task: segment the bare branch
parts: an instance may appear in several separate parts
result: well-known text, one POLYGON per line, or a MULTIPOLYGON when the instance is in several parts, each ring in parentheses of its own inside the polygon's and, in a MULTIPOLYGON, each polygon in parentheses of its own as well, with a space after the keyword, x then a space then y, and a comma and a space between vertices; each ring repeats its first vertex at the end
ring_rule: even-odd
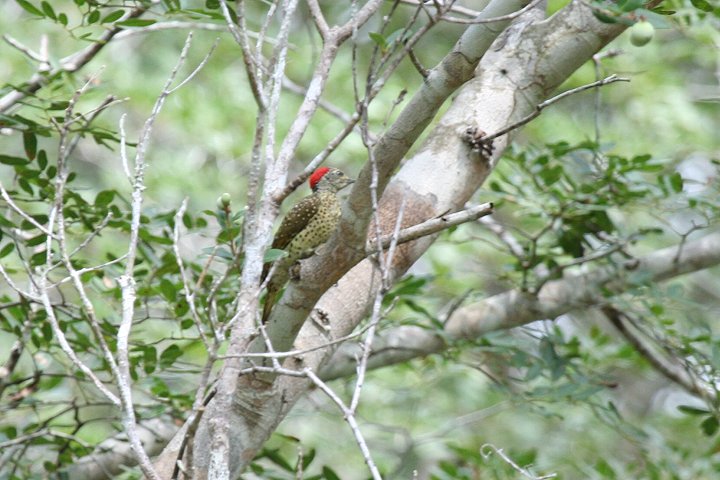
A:
MULTIPOLYGON (((35 93, 46 83, 46 78, 53 78, 64 72, 67 73, 72 73, 77 71, 93 59, 113 38, 116 35, 122 31, 123 27, 113 27, 105 32, 94 42, 84 49, 72 55, 61 60, 58 68, 48 72, 37 73, 23 86, 21 90, 13 90, 0 98, 0 113, 4 113, 10 108, 26 97, 35 93)), ((146 11, 146 7, 136 7, 125 15, 121 20, 126 20, 139 17, 146 11)))
MULTIPOLYGON (((450 7, 449 11, 455 13, 461 14, 470 17, 475 17, 481 12, 459 5, 454 4, 450 7)), ((401 4, 411 5, 416 7, 421 5, 422 7, 426 0, 400 0, 401 4)))
POLYGON ((464 19, 443 15, 440 19, 451 23, 464 24, 476 24, 491 23, 503 21, 512 20, 518 17, 528 11, 536 7, 542 0, 532 0, 530 3, 521 9, 508 14, 489 18, 482 18, 464 19))
POLYGON ((600 309, 622 335, 635 349, 645 359, 661 374, 684 389, 689 393, 705 400, 712 404, 716 404, 717 399, 715 393, 715 389, 689 372, 681 369, 678 365, 672 365, 669 361, 647 345, 640 335, 627 325, 632 325, 632 321, 627 315, 611 305, 606 305, 600 309))
POLYGON ((556 473, 540 476, 535 475, 527 469, 520 466, 507 455, 503 450, 491 444, 487 443, 481 446, 480 451, 482 455, 486 460, 493 453, 497 454, 506 463, 525 478, 532 480, 545 480, 558 477, 556 473))
MULTIPOLYGON (((555 318, 574 309, 607 304, 609 299, 599 292, 606 291, 621 293, 639 277, 646 278, 650 282, 657 282, 720 264, 720 233, 715 233, 687 243, 683 246, 678 245, 662 249, 626 262, 620 267, 605 266, 582 274, 569 275, 562 279, 547 282, 537 296, 516 289, 507 291, 459 308, 450 316, 443 335, 417 327, 405 326, 395 328, 382 333, 376 344, 368 365, 372 368, 398 363, 439 352, 446 348, 448 339, 477 338, 489 332, 523 325, 534 321, 555 318), (674 260, 680 247, 683 251, 682 259, 678 265, 674 260)), ((354 357, 358 347, 348 343, 337 351, 333 357, 320 372, 322 377, 327 380, 353 374, 355 367, 354 357)))
POLYGON ((183 285, 183 289, 186 301, 187 302, 196 328, 207 351, 210 351, 210 346, 204 329, 196 307, 195 298, 195 294, 187 274, 180 250, 180 227, 183 223, 182 219, 187 208, 188 199, 186 197, 182 202, 180 207, 177 211, 174 218, 173 241, 173 249, 183 285))
POLYGON ((259 108, 262 112, 266 107, 266 99, 262 89, 262 81, 259 73, 261 68, 261 60, 253 52, 250 46, 248 30, 246 24, 244 8, 244 1, 238 1, 238 18, 239 24, 235 23, 232 18, 226 0, 221 0, 220 5, 228 28, 233 37, 240 47, 243 53, 243 60, 245 64, 245 68, 252 91, 259 108))
POLYGON ((328 41, 330 34, 330 29, 319 5, 317 0, 307 0, 307 2, 311 16, 320 34, 323 41, 328 41))
MULTIPOLYGON (((476 220, 492 213, 493 209, 492 203, 487 203, 468 208, 459 212, 449 214, 400 230, 397 237, 393 234, 382 236, 380 239, 380 244, 382 249, 388 248, 394 239, 400 244, 415 240, 422 237, 434 234, 454 226, 476 220)), ((365 251, 370 254, 378 251, 378 247, 372 244, 373 241, 369 241, 365 251)))
POLYGON ((487 144, 496 138, 506 134, 521 127, 540 115, 543 109, 569 96, 589 89, 598 87, 617 82, 630 82, 630 79, 617 76, 613 74, 603 79, 578 87, 566 91, 538 104, 533 112, 519 120, 491 134, 483 135, 477 139, 480 142, 487 144))
POLYGON ((9 45, 18 50, 28 57, 32 60, 39 62, 45 62, 46 60, 41 54, 34 51, 17 40, 11 36, 7 34, 3 34, 3 38, 9 45))
POLYGON ((170 90, 169 89, 168 95, 172 93, 181 88, 194 78, 202 69, 206 65, 217 46, 220 39, 216 38, 207 54, 205 56, 195 69, 182 81, 176 86, 170 90))
POLYGON ((357 423, 355 416, 354 411, 346 406, 333 390, 328 387, 326 383, 321 380, 312 370, 306 369, 304 372, 306 376, 338 406, 342 412, 352 431, 367 465, 372 475, 373 479, 378 480, 383 480, 372 458, 371 454, 357 423))
POLYGON ((44 226, 39 223, 17 205, 2 184, 0 181, 0 195, 10 208, 40 231, 51 238, 56 238, 53 232, 44 226))
MULTIPOLYGON (((154 123, 167 97, 177 89, 170 89, 177 74, 185 62, 192 40, 192 32, 187 38, 176 65, 170 74, 141 132, 136 150, 131 208, 132 212, 130 237, 127 254, 127 261, 124 274, 118 279, 122 294, 122 316, 117 336, 117 352, 120 377, 118 382, 124 411, 123 423, 133 450, 139 461, 144 474, 154 480, 160 479, 140 441, 137 431, 137 427, 132 398, 128 345, 134 314, 134 308, 136 293, 134 274, 135 261, 138 246, 144 186, 145 157, 154 123)), ((191 73, 189 78, 195 75, 197 69, 191 73)), ((202 66, 207 60, 207 56, 201 64, 202 66)), ((180 85, 184 85, 187 81, 183 81, 180 85)))
POLYGON ((54 335, 63 351, 77 368, 92 381, 99 390, 116 406, 121 406, 121 400, 104 385, 91 368, 81 361, 68 341, 60 326, 53 306, 48 294, 48 287, 46 283, 46 279, 43 275, 38 281, 40 292, 40 300, 44 307, 54 335))

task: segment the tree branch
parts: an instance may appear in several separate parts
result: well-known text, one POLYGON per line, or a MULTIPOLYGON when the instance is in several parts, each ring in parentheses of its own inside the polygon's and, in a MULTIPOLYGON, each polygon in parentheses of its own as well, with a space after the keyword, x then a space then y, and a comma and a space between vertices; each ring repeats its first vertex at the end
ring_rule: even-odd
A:
POLYGON ((479 219, 493 212, 493 203, 486 203, 481 205, 473 206, 459 212, 452 213, 428 220, 419 224, 404 228, 398 232, 398 235, 392 234, 385 235, 380 238, 380 247, 376 244, 376 240, 368 240, 366 250, 368 254, 376 253, 380 248, 384 249, 388 248, 394 240, 399 244, 406 243, 423 237, 428 236, 458 225, 479 219))
MULTIPOLYGON (((0 99, 0 113, 5 113, 13 106, 28 96, 33 94, 41 88, 51 79, 63 73, 74 73, 91 61, 116 35, 123 31, 123 27, 113 27, 102 34, 99 39, 94 42, 84 49, 78 52, 61 60, 59 67, 48 72, 39 72, 33 75, 29 81, 25 84, 21 90, 12 90, 0 99)), ((121 20, 126 20, 139 17, 146 11, 146 7, 137 7, 124 16, 121 20)))
MULTIPOLYGON (((452 50, 430 74, 396 121, 388 129, 372 149, 371 158, 377 158, 377 196, 382 195, 390 176, 412 144, 416 141, 442 104, 461 84, 471 78, 479 60, 510 21, 468 27, 452 50)), ((287 325, 301 325, 322 293, 328 289, 345 272, 364 257, 367 231, 372 214, 370 187, 373 180, 372 162, 368 162, 353 186, 338 229, 341 234, 332 238, 326 247, 327 254, 315 256, 307 260, 309 275, 303 267, 303 282, 293 282, 287 288, 285 294, 275 307, 268 323, 271 331, 277 326, 287 332, 287 325)), ((481 14, 482 19, 496 17, 515 11, 527 4, 529 0, 494 0, 481 14)), ((436 213, 457 209, 457 206, 449 206, 436 213)))
POLYGON ((627 325, 633 323, 628 316, 611 305, 604 305, 601 310, 620 333, 635 349, 645 359, 659 372, 668 379, 677 384, 689 393, 705 400, 712 404, 716 404, 717 400, 714 389, 689 372, 682 369, 677 365, 671 364, 669 360, 647 345, 645 340, 633 329, 627 325))
MULTIPOLYGON (((609 266, 599 268, 584 274, 569 275, 562 279, 548 282, 536 296, 517 289, 501 293, 458 309, 450 317, 442 334, 415 326, 402 326, 381 333, 369 362, 373 369, 440 352, 448 347, 446 340, 470 339, 474 340, 489 332, 511 328, 540 320, 552 319, 576 309, 606 304, 613 299, 603 296, 603 290, 618 294, 636 285, 636 279, 643 279, 647 282, 658 282, 711 267, 720 264, 720 233, 714 233, 688 243, 665 248, 635 259, 629 260, 617 267, 609 266), (675 263, 673 258, 682 253, 680 263, 675 263)), ((359 348, 358 344, 347 344, 339 349, 320 372, 322 378, 327 380, 354 374, 354 360, 359 348)))
POLYGON ((589 89, 598 87, 617 82, 630 82, 630 79, 617 76, 613 74, 603 79, 584 85, 568 90, 557 95, 536 105, 535 110, 521 119, 491 134, 481 136, 477 141, 489 145, 492 140, 508 133, 528 123, 539 116, 544 109, 553 104, 569 96, 589 89))

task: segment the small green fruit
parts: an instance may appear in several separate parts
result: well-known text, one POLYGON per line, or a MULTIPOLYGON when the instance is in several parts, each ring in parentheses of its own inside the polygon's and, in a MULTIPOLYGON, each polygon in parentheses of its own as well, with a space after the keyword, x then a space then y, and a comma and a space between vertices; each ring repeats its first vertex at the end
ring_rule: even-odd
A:
POLYGON ((219 209, 224 210, 228 208, 229 208, 231 202, 231 198, 230 194, 226 192, 221 195, 217 200, 217 205, 219 209))
POLYGON ((631 42, 634 46, 643 46, 650 42, 654 35, 654 29, 653 25, 649 22, 643 20, 634 24, 631 28, 631 34, 630 38, 631 42))

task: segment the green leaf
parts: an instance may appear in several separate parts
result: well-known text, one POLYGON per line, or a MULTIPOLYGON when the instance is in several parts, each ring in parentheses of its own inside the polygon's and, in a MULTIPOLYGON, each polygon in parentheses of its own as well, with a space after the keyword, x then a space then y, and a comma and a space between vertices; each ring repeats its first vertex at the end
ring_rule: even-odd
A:
POLYGON ((35 15, 43 17, 45 16, 41 10, 40 10, 27 0, 16 0, 16 1, 23 9, 32 14, 35 15))
POLYGON ((134 19, 130 19, 120 22, 118 22, 114 25, 118 26, 131 27, 142 27, 151 25, 157 22, 156 20, 148 19, 143 19, 135 18, 134 19))
POLYGON ((279 259, 287 256, 289 254, 285 250, 277 249, 273 249, 271 248, 265 252, 263 260, 264 263, 273 262, 279 259))
POLYGON ((369 32, 369 36, 373 42, 377 44, 383 50, 387 48, 388 44, 386 38, 381 34, 377 32, 369 32))
POLYGON ((67 109, 69 105, 69 101, 53 101, 47 109, 52 111, 65 110, 67 109))
POLYGON ((680 193, 683 188, 683 179, 679 172, 675 172, 669 176, 669 181, 671 187, 675 193, 680 193))
POLYGON ((166 278, 163 278, 160 283, 159 288, 160 292, 165 299, 169 302, 175 302, 177 299, 177 291, 174 284, 166 278))
POLYGON ((614 470, 608 462, 601 458, 594 466, 595 470, 605 478, 617 479, 616 474, 614 470))
POLYGON ((46 242, 47 238, 46 234, 42 233, 40 234, 27 240, 26 243, 27 246, 37 246, 42 244, 46 242))
POLYGON ((112 12, 104 17, 101 21, 101 23, 111 23, 116 21, 122 17, 125 13, 123 10, 117 10, 113 12, 112 12))
POLYGON ((55 20, 57 19, 56 14, 52 6, 47 1, 43 0, 41 4, 42 11, 46 14, 45 15, 55 20))
POLYGON ((22 190, 23 190, 29 194, 34 196, 34 191, 32 187, 26 178, 20 177, 18 180, 18 184, 22 190))
POLYGON ((146 374, 149 374, 156 370, 157 363, 157 352, 154 346, 146 346, 143 350, 143 367, 146 374))
POLYGON ((563 173, 563 169, 560 165, 556 165, 556 166, 548 168, 543 168, 539 174, 545 185, 549 186, 553 184, 558 181, 561 177, 563 173))
POLYGON ((88 24, 92 24, 97 23, 100 18, 100 11, 96 9, 89 13, 87 20, 88 24))
POLYGON ((28 159, 32 160, 35 158, 37 150, 37 140, 36 136, 33 132, 29 131, 23 131, 23 142, 26 155, 28 159))
POLYGON ((691 0, 691 3, 695 8, 705 12, 712 12, 713 8, 711 4, 706 0, 691 0))
POLYGON ((304 454, 302 458, 302 471, 307 471, 307 469, 310 465, 316 455, 316 449, 312 448, 309 452, 304 454))
POLYGON ((58 22, 62 24, 63 26, 67 26, 68 24, 68 18, 66 14, 64 13, 60 13, 57 18, 58 22))
POLYGON ((2 258, 8 255, 13 251, 15 246, 14 243, 11 242, 7 244, 1 249, 0 250, 0 258, 2 258))
POLYGON ((95 199, 94 205, 97 207, 105 207, 111 203, 115 196, 116 192, 112 190, 105 190, 98 193, 95 199))
POLYGON ((289 472, 294 472, 295 470, 285 458, 279 453, 279 449, 263 449, 262 455, 276 465, 289 472))
POLYGON ((628 12, 633 11, 641 7, 642 7, 645 2, 645 0, 626 0, 619 5, 621 10, 625 12, 628 12))
POLYGON ((331 468, 327 466, 323 466, 322 473, 325 480, 341 480, 338 474, 334 472, 331 468))
POLYGON ((718 420, 715 416, 710 416, 704 420, 701 424, 702 429, 704 434, 708 436, 713 436, 718 430, 720 426, 720 422, 718 420))
POLYGON ((703 408, 694 407, 689 405, 681 405, 677 407, 679 411, 688 415, 706 415, 712 412, 708 410, 703 408))
MULTIPOLYGON (((185 299, 181 298, 179 302, 175 305, 174 311, 175 315, 179 318, 186 314, 189 310, 189 305, 185 299)), ((189 328, 189 326, 187 327, 186 328, 183 324, 183 329, 188 328, 189 328)), ((192 321, 191 320, 191 324, 190 327, 192 325, 192 321)))
POLYGON ((0 155, 0 163, 8 165, 25 165, 29 163, 29 160, 24 158, 5 155, 0 155))
POLYGON ((173 344, 168 347, 161 353, 159 362, 162 369, 165 369, 169 367, 182 355, 182 351, 178 345, 173 344))
POLYGON ((617 17, 608 15, 608 14, 601 12, 597 10, 593 10, 593 13, 596 18, 601 22, 611 24, 618 23, 618 21, 617 17))

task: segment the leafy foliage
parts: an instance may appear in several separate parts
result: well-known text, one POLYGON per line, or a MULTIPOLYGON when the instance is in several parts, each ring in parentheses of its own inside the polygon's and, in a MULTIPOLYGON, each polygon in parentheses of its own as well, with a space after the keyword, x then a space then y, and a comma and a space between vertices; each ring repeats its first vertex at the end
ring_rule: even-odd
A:
MULTIPOLYGON (((26 58, 0 59, 8 75, 0 92, 26 91, 22 104, 0 115, 0 175, 4 191, 0 206, 0 363, 0 466, 3 478, 37 478, 41 475, 58 475, 122 428, 119 409, 100 393, 90 377, 67 357, 58 335, 111 391, 116 374, 108 357, 116 355, 123 305, 122 277, 128 264, 124 254, 132 229, 132 195, 119 156, 121 137, 115 100, 103 104, 102 95, 133 96, 128 118, 137 126, 147 116, 156 81, 141 48, 121 47, 128 61, 114 62, 118 49, 106 56, 113 81, 97 80, 76 105, 72 102, 86 75, 57 68, 64 54, 56 50, 37 87, 29 88, 26 58), (38 279, 52 286, 46 305, 38 296, 38 279), (61 208, 64 239, 58 238, 61 208)), ((516 478, 517 470, 500 457, 482 454, 488 442, 509 445, 508 456, 523 468, 600 478, 697 478, 717 474, 718 404, 683 398, 680 407, 658 409, 662 418, 645 418, 632 409, 633 400, 649 408, 652 399, 621 391, 636 378, 653 376, 642 356, 586 311, 559 325, 544 321, 517 332, 503 332, 453 346, 447 353, 374 374, 363 413, 368 422, 392 426, 375 437, 386 472, 403 472, 405 458, 427 469, 429 478, 516 478), (440 420, 500 405, 505 418, 483 417, 482 432, 465 429, 449 441, 440 420), (567 458, 567 443, 580 445, 576 458, 567 458), (564 420, 563 440, 551 440, 564 420)), ((543 136, 534 147, 521 140, 502 160, 481 199, 497 203, 495 219, 518 239, 519 252, 486 233, 478 234, 464 227, 445 235, 425 271, 399 281, 384 301, 393 311, 380 328, 391 328, 396 322, 442 332, 444 308, 454 300, 514 287, 532 294, 569 272, 619 264, 632 244, 649 250, 718 224, 718 183, 705 185, 682 172, 685 151, 622 155, 622 137, 616 150, 590 141, 560 140, 546 144, 543 136), (464 271, 477 257, 484 267, 464 271)), ((177 102, 163 120, 153 166, 148 173, 149 198, 138 225, 139 246, 134 266, 137 296, 128 358, 138 419, 184 419, 197 397, 198 378, 216 367, 206 348, 234 317, 242 258, 243 209, 223 200, 213 208, 219 185, 240 195, 245 171, 234 159, 247 152, 249 107, 224 92, 246 86, 227 65, 237 60, 237 51, 221 51, 222 60, 202 82, 218 81, 177 102), (198 92, 220 101, 195 101, 198 92), (187 210, 176 199, 191 196, 187 210)), ((639 277, 633 290, 610 301, 629 315, 648 343, 714 386, 720 369, 720 338, 713 323, 718 299, 689 281, 656 286, 639 277)), ((74 49, 102 45, 99 38, 108 31, 131 32, 172 20, 223 23, 219 2, 139 1, 130 6, 82 0, 60 2, 14 0, 33 46, 41 29, 48 29, 52 44, 70 42, 74 49), (136 7, 153 15, 128 17, 136 7)), ((306 417, 289 421, 260 452, 251 469, 262 478, 347 479, 353 463, 337 461, 341 434, 333 427, 309 428, 306 417)), ((651 11, 641 9, 643 2, 593 2, 602 21, 630 24, 644 16, 658 28, 718 19, 720 10, 705 0, 664 2, 651 11)), ((390 28, 368 33, 361 48, 382 53, 401 48, 409 32, 390 28)), ((348 72, 338 72, 338 86, 331 94, 339 104, 351 104, 348 72)), ((176 53, 177 35, 153 43, 154 62, 176 53)), ((312 55, 312 47, 298 44, 292 74, 302 77, 302 56, 312 55)), ((323 148, 330 134, 313 132, 308 152, 323 148)), ((390 85, 400 92, 420 80, 414 72, 390 85)), ((350 158, 365 155, 357 140, 341 152, 350 158)), ((428 58, 445 52, 444 40, 427 45, 428 58)), ((717 157, 702 168, 717 175, 717 157)), ((265 260, 274 261, 284 253, 270 250, 265 260)), ((617 121, 636 135, 642 128, 617 121)), ((252 21, 257 22, 259 6, 251 6, 252 21)), ((323 402, 304 407, 322 411, 323 402)), ((647 389, 670 388, 658 382, 647 389)))

